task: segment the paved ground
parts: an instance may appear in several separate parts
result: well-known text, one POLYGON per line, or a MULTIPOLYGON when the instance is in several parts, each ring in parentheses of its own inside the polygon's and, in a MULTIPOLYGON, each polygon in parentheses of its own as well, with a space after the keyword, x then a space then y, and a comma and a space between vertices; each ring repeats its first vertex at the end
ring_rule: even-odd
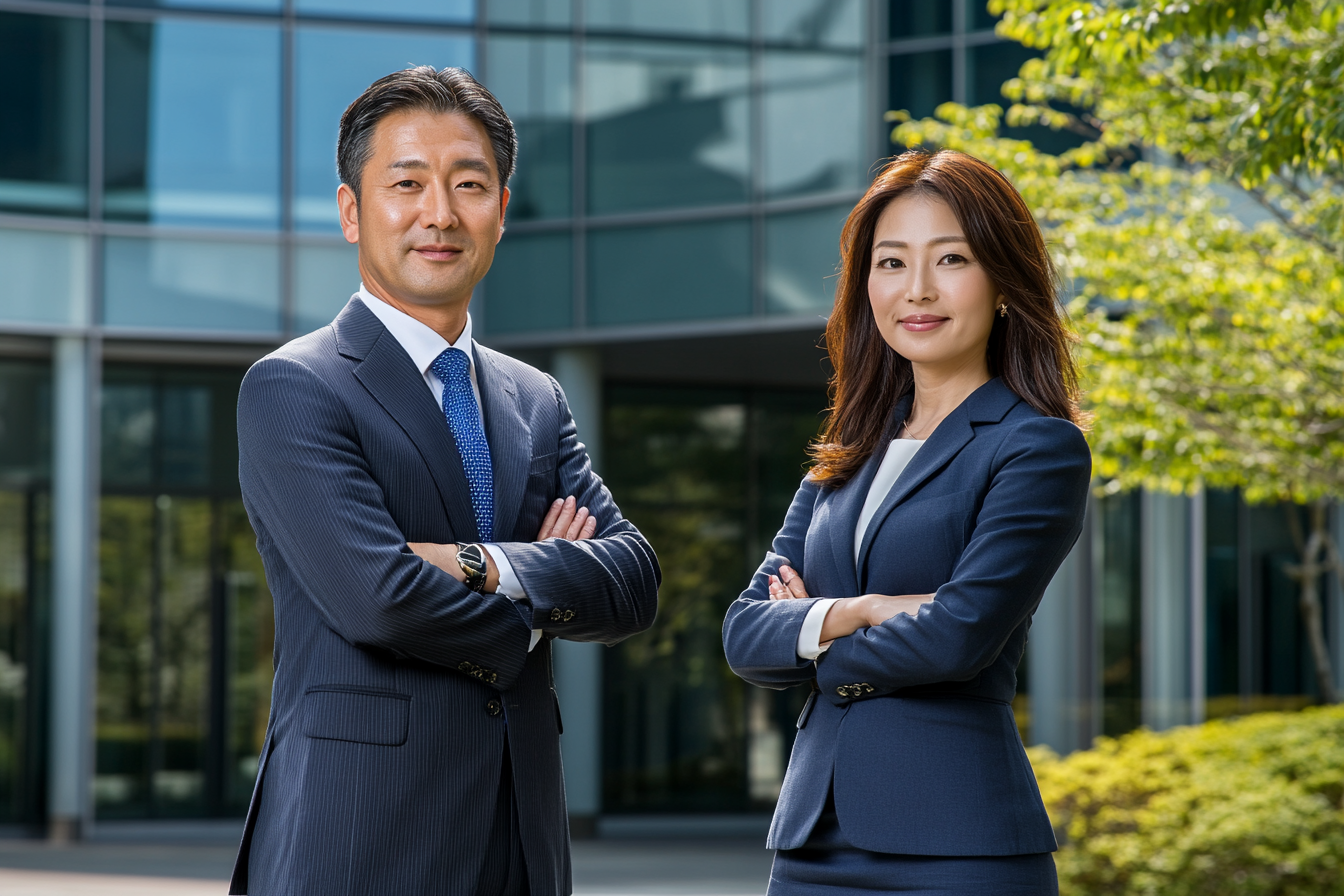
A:
MULTIPOLYGON (((137 842, 96 842, 57 847, 41 841, 0 840, 0 893, 11 896, 222 896, 234 853, 233 845, 217 842, 160 844, 137 842)), ((589 840, 574 843, 575 895, 580 896, 757 896, 764 893, 771 857, 759 839, 728 838, 710 841, 589 840)))

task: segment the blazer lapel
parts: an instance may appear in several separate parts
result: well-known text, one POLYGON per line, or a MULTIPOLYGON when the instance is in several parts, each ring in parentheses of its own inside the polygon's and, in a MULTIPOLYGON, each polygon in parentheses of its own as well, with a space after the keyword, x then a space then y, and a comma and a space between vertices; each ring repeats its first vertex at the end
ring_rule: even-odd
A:
POLYGON ((338 348, 345 355, 355 360, 354 375, 403 430, 423 457, 434 481, 455 537, 465 541, 479 538, 463 464, 443 413, 434 400, 433 394, 403 348, 362 303, 354 299, 336 320, 338 348))
POLYGON ((512 540, 532 458, 531 434, 520 412, 516 384, 512 377, 496 362, 492 352, 475 344, 476 371, 487 438, 492 458, 494 507, 494 537, 501 541, 512 540))

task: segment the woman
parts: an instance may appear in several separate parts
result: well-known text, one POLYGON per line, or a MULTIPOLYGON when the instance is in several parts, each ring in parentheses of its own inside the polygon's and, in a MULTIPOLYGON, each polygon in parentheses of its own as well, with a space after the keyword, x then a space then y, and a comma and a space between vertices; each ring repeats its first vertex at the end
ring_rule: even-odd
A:
POLYGON ((733 671, 755 685, 779 689, 812 682, 767 844, 777 850, 769 890, 772 896, 852 893, 1055 894, 1055 843, 1010 707, 1032 612, 1081 530, 1091 469, 1056 278, 1042 236, 1021 196, 995 168, 965 154, 908 152, 886 165, 848 218, 842 234, 842 268, 825 340, 833 363, 832 407, 805 479, 765 560, 724 621, 724 646, 733 671))

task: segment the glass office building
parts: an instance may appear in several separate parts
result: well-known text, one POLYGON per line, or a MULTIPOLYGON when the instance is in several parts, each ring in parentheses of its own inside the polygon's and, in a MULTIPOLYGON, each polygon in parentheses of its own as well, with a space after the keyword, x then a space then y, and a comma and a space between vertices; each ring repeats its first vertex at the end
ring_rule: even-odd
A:
MULTIPOLYGON (((245 809, 268 712, 273 632, 269 593, 237 487, 234 403, 245 367, 280 343, 328 323, 358 285, 355 254, 336 229, 334 144, 339 113, 372 79, 409 64, 468 67, 496 92, 516 122, 522 146, 505 239, 472 307, 481 340, 552 371, 565 387, 600 473, 660 553, 665 579, 656 627, 612 649, 558 642, 556 672, 564 706, 567 785, 576 831, 657 830, 682 822, 703 831, 753 829, 777 797, 801 695, 753 690, 727 672, 718 642, 721 617, 765 549, 794 491, 825 400, 821 331, 830 306, 839 228, 877 160, 892 152, 882 114, 891 107, 928 115, 941 101, 991 102, 1029 53, 997 37, 983 3, 849 0, 165 0, 0 0, 0 544, 0 831, 75 833, 135 820, 237 818, 245 809)), ((1314 699, 1309 659, 1283 562, 1293 551, 1282 507, 1246 508, 1233 493, 1181 498, 1130 494, 1096 500, 1087 530, 1039 612, 1017 705, 1025 738, 1069 750, 1096 735, 1314 699)), ((1344 614, 1336 584, 1326 614, 1338 667, 1344 614)))

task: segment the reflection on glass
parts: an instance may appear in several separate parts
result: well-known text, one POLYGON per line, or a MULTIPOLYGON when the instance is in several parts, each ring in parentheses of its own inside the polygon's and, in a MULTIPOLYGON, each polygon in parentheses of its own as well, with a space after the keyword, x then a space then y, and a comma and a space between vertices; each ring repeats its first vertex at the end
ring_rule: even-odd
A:
POLYGON ((506 235, 497 248, 494 262, 486 282, 484 309, 479 313, 485 332, 496 333, 563 329, 572 326, 572 241, 569 233, 552 234, 506 235))
POLYGON ((862 64, 860 57, 784 52, 767 52, 763 61, 764 89, 763 112, 764 177, 766 194, 773 197, 860 188, 865 167, 862 64))
POLYGON ((952 101, 952 50, 937 50, 909 54, 893 55, 889 61, 889 83, 888 106, 895 110, 905 109, 916 119, 931 116, 939 104, 952 101))
POLYGON ((491 24, 547 26, 568 26, 572 19, 572 0, 487 0, 487 18, 491 24))
POLYGON ((584 104, 587 131, 589 212, 598 213, 648 208, 703 205, 746 201, 751 171, 748 54, 744 51, 688 45, 592 41, 585 47, 584 104))
POLYGON ((828 313, 832 306, 839 260, 839 234, 850 208, 845 206, 770 216, 766 221, 765 290, 767 312, 774 314, 828 313))
POLYGON ((110 218, 168 224, 255 227, 278 227, 280 210, 280 28, 271 26, 235 25, 164 19, 153 24, 111 21, 107 23, 105 213, 110 218))
POLYGON ((187 240, 109 237, 105 244, 105 285, 104 323, 110 326, 149 328, 214 330, 277 333, 280 329, 279 247, 269 244, 187 240))
POLYGON ((105 0, 106 4, 112 6, 139 7, 174 9, 231 10, 263 12, 280 12, 283 7, 283 0, 105 0))
POLYGON ((767 40, 811 46, 836 46, 857 47, 862 43, 866 5, 860 0, 770 0, 761 5, 764 35, 767 40))
POLYGON ((568 216, 572 203, 572 122, 573 100, 571 43, 568 39, 496 37, 488 45, 489 76, 487 85, 515 124, 519 140, 518 168, 509 185, 512 192, 507 215, 513 220, 568 216))
POLYGON ((629 0, 583 0, 585 25, 591 29, 743 37, 750 35, 750 0, 678 0, 674 2, 641 2, 629 0))
POLYGON ((741 316, 751 313, 750 224, 746 219, 593 231, 589 236, 590 272, 589 323, 597 326, 649 322, 741 316))
POLYGON ((0 119, 4 124, 0 129, 0 209, 51 214, 82 214, 87 208, 87 153, 88 25, 83 19, 0 13, 0 119))
POLYGON ((6 283, 0 297, 0 319, 14 322, 81 325, 88 324, 88 238, 82 235, 25 230, 0 229, 0 268, 6 283))
POLYGON ((339 183, 335 160, 340 115, 372 82, 392 72, 421 64, 441 69, 449 66, 474 67, 473 42, 471 36, 301 27, 296 34, 296 141, 294 217, 300 230, 337 232, 339 227, 336 193, 339 183))
POLYGON ((954 2, 962 2, 962 0, 944 0, 944 2, 927 2, 927 0, 890 0, 889 11, 889 34, 892 40, 951 33, 953 23, 952 8, 954 2))
POLYGON ((376 3, 370 3, 365 0, 296 0, 295 7, 298 14, 349 18, 469 23, 474 19, 475 0, 436 0, 430 3, 419 0, 380 0, 376 3))
POLYGON ((349 244, 296 245, 294 258, 295 274, 294 317, 291 330, 297 334, 307 333, 331 323, 358 289, 361 280, 358 268, 358 246, 349 244))
POLYGON ((606 811, 769 811, 777 795, 806 687, 771 693, 748 687, 727 668, 719 638, 723 615, 773 537, 801 478, 805 444, 816 434, 822 394, 619 386, 610 389, 603 425, 606 479, 624 513, 658 546, 665 573, 657 622, 651 630, 624 641, 607 654, 604 677, 603 806, 606 811))

